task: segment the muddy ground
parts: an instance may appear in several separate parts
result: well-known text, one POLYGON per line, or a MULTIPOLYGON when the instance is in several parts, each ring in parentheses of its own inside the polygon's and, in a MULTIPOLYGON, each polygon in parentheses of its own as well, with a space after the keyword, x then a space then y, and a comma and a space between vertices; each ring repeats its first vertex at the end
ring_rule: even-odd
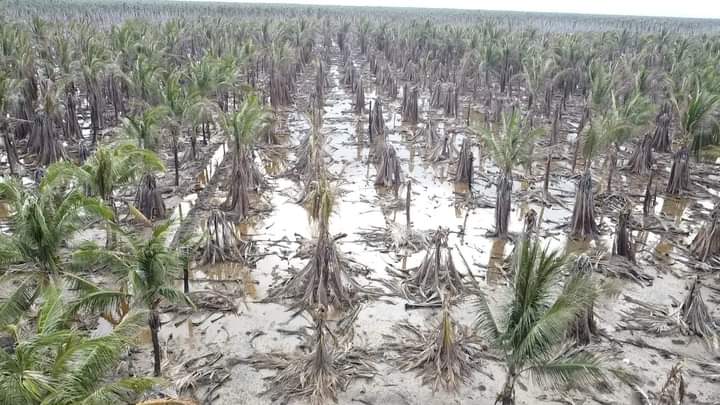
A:
MULTIPOLYGON (((181 365, 186 361, 210 353, 222 354, 217 364, 229 374, 206 399, 215 404, 270 404, 265 379, 273 372, 256 370, 244 360, 257 353, 294 352, 303 341, 296 332, 310 323, 302 316, 294 317, 282 303, 264 302, 269 288, 306 262, 295 255, 301 241, 313 236, 307 210, 296 201, 302 192, 302 184, 284 173, 297 158, 292 149, 310 129, 304 110, 316 70, 309 66, 300 76, 295 107, 278 113, 281 144, 261 147, 258 158, 270 180, 269 190, 252 197, 252 216, 238 225, 238 231, 256 244, 257 261, 254 266, 226 265, 192 269, 191 290, 216 290, 233 297, 238 309, 233 313, 213 313, 201 309, 191 314, 176 310, 164 312, 161 339, 166 352, 165 376, 176 382, 187 373, 181 365)), ((615 190, 622 192, 633 202, 634 236, 639 269, 655 279, 646 285, 621 277, 622 295, 597 307, 597 317, 604 336, 597 342, 618 356, 618 363, 640 378, 640 388, 652 394, 659 391, 672 365, 684 359, 688 370, 688 404, 720 404, 718 382, 703 376, 698 360, 719 362, 698 338, 678 335, 659 337, 623 328, 622 316, 630 307, 624 296, 666 306, 682 299, 694 275, 699 274, 705 285, 703 293, 712 315, 720 319, 720 286, 716 273, 699 271, 685 249, 720 194, 718 164, 693 162, 693 191, 687 198, 666 198, 660 193, 650 220, 642 216, 642 198, 646 181, 621 170, 615 176, 615 190)), ((413 138, 418 127, 401 124, 399 99, 390 102, 383 96, 388 137, 401 158, 404 175, 412 181, 411 223, 414 229, 431 231, 441 226, 449 228, 454 261, 462 273, 472 272, 497 308, 507 291, 508 281, 501 266, 512 250, 514 242, 487 237, 494 225, 495 174, 499 171, 486 155, 475 160, 475 178, 472 188, 453 184, 455 156, 443 162, 429 163, 423 141, 413 138)), ((351 91, 342 85, 343 64, 336 47, 331 52, 322 130, 327 135, 328 168, 337 178, 337 201, 331 221, 331 234, 348 234, 338 242, 340 250, 367 270, 357 277, 361 284, 382 289, 389 270, 418 266, 425 252, 410 253, 390 248, 375 237, 393 224, 405 226, 402 189, 398 200, 391 191, 374 187, 375 165, 368 160, 367 115, 353 115, 351 91)), ((394 335, 393 326, 402 321, 428 325, 434 323, 438 309, 406 309, 403 298, 386 296, 364 302, 355 325, 354 344, 373 353, 378 375, 371 379, 354 381, 337 397, 340 404, 492 404, 506 374, 501 363, 481 358, 482 371, 456 393, 434 392, 414 373, 398 372, 396 353, 383 350, 389 335, 394 335)), ((549 188, 554 200, 548 206, 540 202, 545 153, 540 140, 532 172, 516 170, 510 230, 517 235, 522 229, 524 214, 531 208, 540 213, 539 230, 540 238, 554 248, 571 253, 610 254, 617 212, 597 203, 602 235, 597 241, 582 243, 567 239, 577 178, 583 163, 572 173, 571 146, 558 150, 553 161, 549 188)), ((174 173, 170 169, 159 179, 169 198, 166 204, 178 221, 174 232, 192 232, 199 228, 210 209, 218 206, 224 199, 230 169, 221 134, 216 132, 196 163, 184 165, 180 188, 171 187, 174 173)), ((573 392, 563 395, 544 390, 526 379, 517 392, 519 404, 581 403, 634 404, 631 388, 617 381, 611 392, 573 392)), ((461 100, 458 118, 446 118, 442 111, 430 109, 427 89, 420 104, 424 123, 431 118, 441 133, 452 132, 457 151, 464 136, 471 136, 465 124, 467 93, 461 100)), ((131 370, 139 375, 152 372, 150 334, 132 355, 131 370)), ((374 100, 378 92, 364 56, 355 53, 352 58, 366 80, 366 101, 374 100)), ((452 310, 458 322, 469 326, 475 318, 471 296, 452 310)), ((670 155, 658 155, 658 190, 664 189, 670 166, 670 155)), ((593 164, 596 188, 602 193, 607 174, 602 158, 593 164)), ((473 104, 469 115, 473 124, 481 126, 486 107, 473 104)), ((571 114, 564 118, 562 133, 570 137, 579 120, 571 114)), ((570 112, 579 105, 579 96, 570 99, 570 112)), ((630 155, 631 145, 621 155, 620 163, 630 155)), ((513 96, 523 100, 522 88, 513 96)), ((163 157, 172 168, 170 154, 163 157)))

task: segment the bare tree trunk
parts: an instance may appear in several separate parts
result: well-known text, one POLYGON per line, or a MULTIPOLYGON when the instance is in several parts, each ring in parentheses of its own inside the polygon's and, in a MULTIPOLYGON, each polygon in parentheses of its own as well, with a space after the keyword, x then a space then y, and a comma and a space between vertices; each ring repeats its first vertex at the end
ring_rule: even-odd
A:
MULTIPOLYGON (((577 345, 582 346, 587 345, 591 343, 591 337, 597 333, 597 326, 594 317, 594 303, 591 303, 591 305, 579 314, 571 330, 571 334, 574 335, 574 339, 577 345)), ((587 256, 583 254, 578 257, 575 261, 572 270, 576 274, 580 274, 584 277, 592 277, 593 267, 592 260, 587 256)))
POLYGON ((688 189, 689 185, 689 153, 687 147, 683 147, 673 155, 673 162, 669 179, 666 191, 668 194, 677 195, 688 189))
POLYGON ((589 237, 593 238, 599 233, 595 222, 594 213, 594 199, 592 181, 592 177, 589 169, 587 169, 578 182, 575 205, 573 211, 571 227, 571 237, 584 239, 589 237))
POLYGON ((645 176, 651 168, 653 163, 652 144, 652 139, 648 133, 643 138, 642 142, 638 145, 636 147, 631 157, 628 165, 631 173, 645 176))
POLYGON ((157 188, 156 179, 151 173, 146 173, 141 179, 136 195, 135 202, 136 207, 148 220, 152 221, 152 220, 165 217, 165 206, 160 192, 157 188))
POLYGON ((671 113, 671 105, 667 103, 663 105, 663 106, 656 117, 656 126, 653 137, 652 146, 658 152, 663 152, 667 153, 671 152, 672 140, 670 136, 670 125, 672 116, 671 113))
POLYGON ((617 152, 615 148, 611 147, 609 152, 608 161, 609 168, 608 169, 607 193, 612 193, 612 183, 617 164, 617 152))
POLYGON ((612 254, 616 256, 622 256, 634 263, 635 261, 635 254, 631 231, 628 229, 628 225, 630 214, 629 210, 623 210, 618 217, 615 240, 613 245, 612 254))
POLYGON ((643 203, 643 215, 646 216, 653 210, 655 206, 656 192, 652 190, 655 172, 652 171, 646 188, 643 203))
POLYGON ((697 258, 702 261, 706 261, 708 258, 720 253, 720 203, 718 203, 711 213, 710 220, 706 223, 703 226, 690 244, 690 249, 697 258))
POLYGON ((411 227, 411 219, 410 215, 411 211, 411 180, 407 180, 406 206, 406 224, 408 232, 410 231, 411 227))
POLYGON ((6 128, 3 128, 3 136, 4 144, 8 162, 10 173, 12 175, 16 174, 15 166, 19 164, 19 160, 15 143, 13 138, 13 134, 9 132, 5 132, 6 128))
POLYGON ((472 182, 473 166, 473 158, 471 148, 471 143, 469 139, 465 138, 462 144, 457 164, 454 182, 459 183, 467 183, 469 186, 472 182))
POLYGON ((508 228, 511 206, 512 182, 513 184, 512 174, 507 172, 500 175, 497 186, 495 217, 495 236, 502 238, 506 237, 508 234, 508 228))
POLYGON ((550 170, 552 159, 552 153, 551 151, 548 155, 545 168, 545 173, 543 187, 543 191, 546 196, 547 196, 549 189, 549 184, 550 170))
POLYGON ((179 165, 180 167, 178 152, 178 137, 177 130, 178 129, 174 128, 170 131, 172 132, 173 152, 174 165, 175 179, 174 183, 176 187, 179 186, 179 165))

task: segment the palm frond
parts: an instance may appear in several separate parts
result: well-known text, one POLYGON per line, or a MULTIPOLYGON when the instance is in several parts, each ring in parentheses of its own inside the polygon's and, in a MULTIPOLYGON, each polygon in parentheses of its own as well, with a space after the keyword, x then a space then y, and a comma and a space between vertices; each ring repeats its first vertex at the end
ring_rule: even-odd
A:
POLYGON ((125 303, 130 297, 130 295, 121 291, 105 290, 99 290, 94 292, 84 294, 69 304, 69 308, 66 310, 71 314, 75 314, 79 312, 98 313, 111 313, 119 308, 121 304, 125 303))
POLYGON ((476 320, 474 326, 477 331, 485 338, 489 340, 496 348, 501 347, 501 341, 502 333, 494 315, 491 310, 487 299, 487 295, 483 293, 480 293, 477 299, 476 305, 477 311, 476 320))
POLYGON ((567 347, 562 347, 553 356, 535 361, 528 369, 532 376, 539 385, 559 390, 571 387, 589 387, 598 384, 607 383, 607 375, 613 369, 606 365, 606 360, 601 356, 583 349, 571 349, 567 347))
POLYGON ((6 298, 0 299, 0 325, 7 325, 16 323, 31 307, 38 293, 37 281, 31 277, 26 277, 15 289, 11 295, 6 298))

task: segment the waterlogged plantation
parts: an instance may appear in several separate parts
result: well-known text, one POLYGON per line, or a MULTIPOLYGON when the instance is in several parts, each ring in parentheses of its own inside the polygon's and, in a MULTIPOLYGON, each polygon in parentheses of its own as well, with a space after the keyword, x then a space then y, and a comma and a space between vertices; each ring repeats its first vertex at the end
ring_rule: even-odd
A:
POLYGON ((0 403, 7 404, 426 404, 717 404, 720 400, 720 81, 720 35, 715 21, 508 13, 186 3, 35 1, 2 2, 0 39, 0 403))

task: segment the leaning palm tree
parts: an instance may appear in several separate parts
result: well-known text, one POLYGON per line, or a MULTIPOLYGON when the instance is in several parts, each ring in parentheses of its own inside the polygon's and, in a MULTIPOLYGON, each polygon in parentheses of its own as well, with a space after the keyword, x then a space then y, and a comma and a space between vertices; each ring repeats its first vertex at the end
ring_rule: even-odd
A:
POLYGON ((480 296, 477 329, 484 336, 491 347, 501 352, 508 370, 505 382, 495 402, 505 405, 515 405, 515 387, 519 379, 528 374, 541 384, 557 390, 572 384, 587 385, 606 381, 608 369, 602 357, 585 349, 571 349, 566 339, 567 334, 579 315, 587 311, 597 295, 597 290, 590 278, 580 273, 572 274, 560 288, 566 261, 565 257, 541 247, 539 242, 523 239, 516 250, 512 261, 514 277, 511 286, 511 298, 505 310, 499 317, 492 312, 486 296, 480 296))
POLYGON ((495 215, 495 228, 494 235, 498 237, 506 237, 508 233, 508 225, 511 206, 511 197, 513 180, 512 175, 512 168, 528 156, 538 130, 532 130, 525 124, 521 122, 521 116, 515 108, 510 114, 503 113, 501 125, 497 132, 484 129, 479 129, 483 141, 501 172, 497 181, 497 191, 495 215))
POLYGON ((131 346, 145 316, 144 312, 131 312, 125 315, 110 333, 95 337, 74 326, 72 322, 76 317, 75 306, 63 301, 62 287, 51 283, 43 288, 41 296, 42 300, 35 321, 21 319, 17 323, 4 325, 12 343, 13 351, 0 350, 0 403, 19 405, 45 404, 50 405, 93 404, 122 404, 135 403, 140 394, 150 389, 158 382, 153 379, 133 377, 116 379, 113 375, 123 352, 131 346))
POLYGON ((175 303, 184 303, 192 306, 190 299, 181 291, 172 286, 180 271, 180 261, 177 252, 168 247, 168 230, 172 222, 168 221, 155 227, 151 235, 147 239, 128 233, 120 232, 121 237, 117 249, 112 251, 102 248, 91 242, 85 243, 73 253, 73 265, 78 266, 106 266, 121 274, 127 290, 132 296, 133 305, 149 311, 148 322, 152 338, 154 361, 154 376, 161 376, 161 350, 159 338, 160 321, 159 306, 164 301, 175 303))

